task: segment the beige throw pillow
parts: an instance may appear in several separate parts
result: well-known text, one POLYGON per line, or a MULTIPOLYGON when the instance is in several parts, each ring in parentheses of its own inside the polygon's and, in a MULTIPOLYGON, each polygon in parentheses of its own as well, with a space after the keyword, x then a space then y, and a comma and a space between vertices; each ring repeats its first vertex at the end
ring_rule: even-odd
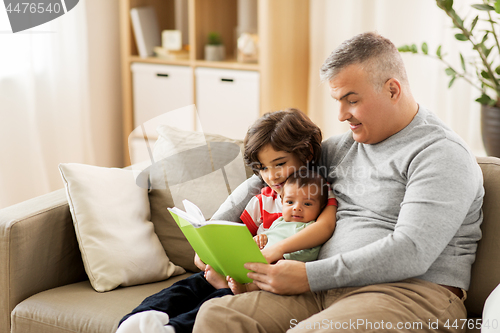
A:
POLYGON ((150 210, 147 190, 136 185, 132 171, 114 168, 107 168, 72 163, 68 164, 60 164, 59 168, 64 182, 75 229, 86 272, 93 287, 97 291, 102 292, 111 290, 119 286, 128 286, 164 280, 173 275, 184 273, 184 269, 170 262, 154 230, 153 224, 150 220, 150 210))

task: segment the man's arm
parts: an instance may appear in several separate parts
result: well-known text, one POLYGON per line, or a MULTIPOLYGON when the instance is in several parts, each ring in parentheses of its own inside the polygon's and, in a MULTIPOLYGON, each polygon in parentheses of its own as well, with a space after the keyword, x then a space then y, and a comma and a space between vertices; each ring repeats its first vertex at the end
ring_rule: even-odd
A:
MULTIPOLYGON (((478 197, 478 169, 472 156, 466 153, 454 155, 441 147, 437 147, 441 159, 433 159, 427 153, 436 153, 431 151, 420 155, 410 169, 406 193, 394 232, 387 236, 358 249, 321 260, 305 263, 288 260, 283 260, 274 265, 252 263, 244 266, 253 271, 248 276, 254 280, 261 289, 281 294, 297 294, 309 290, 317 291, 347 286, 363 285, 396 281, 424 274, 443 251, 463 223, 472 204, 478 197), (436 168, 443 171, 436 174, 436 168)), ((480 218, 480 210, 476 215, 480 218)))
MULTIPOLYGON (((338 254, 326 259, 306 263, 307 275, 310 286, 313 291, 349 286, 356 286, 402 280, 425 275, 456 234, 465 220, 470 225, 459 242, 469 241, 468 236, 474 242, 481 217, 480 206, 481 194, 481 172, 474 158, 464 148, 451 145, 444 140, 439 144, 434 144, 423 150, 412 159, 407 171, 407 180, 404 195, 394 231, 386 236, 352 251, 338 254)), ((456 258, 467 256, 473 261, 473 253, 465 252, 458 243, 456 249, 450 249, 456 258)), ((463 267, 465 275, 468 267, 463 267)), ((456 268, 458 273, 461 266, 456 268)))

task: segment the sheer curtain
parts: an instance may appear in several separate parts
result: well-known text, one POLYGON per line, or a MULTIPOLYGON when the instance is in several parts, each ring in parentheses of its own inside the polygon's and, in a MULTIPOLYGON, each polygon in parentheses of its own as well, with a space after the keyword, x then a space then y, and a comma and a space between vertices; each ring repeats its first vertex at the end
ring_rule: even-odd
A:
MULTIPOLYGON (((319 83, 319 69, 326 58, 341 42, 359 33, 367 31, 376 31, 388 38, 397 46, 414 43, 420 46, 425 41, 429 46, 429 52, 434 53, 438 46, 442 44, 443 53, 455 55, 448 60, 459 68, 458 48, 466 55, 471 53, 466 43, 462 44, 454 39, 451 22, 444 12, 437 7, 434 0, 311 0, 310 60, 309 111, 310 116, 322 128, 325 138, 349 130, 347 124, 341 123, 337 120, 338 105, 330 97, 327 85, 319 83)), ((413 94, 418 103, 424 105, 435 113, 466 141, 476 155, 485 155, 480 132, 480 105, 473 100, 480 94, 465 82, 457 79, 451 89, 447 89, 449 80, 444 71, 443 65, 437 60, 418 55, 402 54, 406 67, 413 94)), ((468 13, 471 4, 476 2, 468 0, 455 1, 455 9, 462 14, 468 13)))
POLYGON ((118 23, 117 4, 113 1, 83 0, 75 8, 59 18, 24 32, 12 34, 5 9, 0 8, 0 208, 55 190, 63 186, 57 166, 63 162, 75 162, 109 166, 120 163, 122 147, 120 141, 121 127, 119 86, 118 23), (108 31, 101 31, 103 21, 107 23, 108 31), (100 5, 102 12, 95 10, 100 5))

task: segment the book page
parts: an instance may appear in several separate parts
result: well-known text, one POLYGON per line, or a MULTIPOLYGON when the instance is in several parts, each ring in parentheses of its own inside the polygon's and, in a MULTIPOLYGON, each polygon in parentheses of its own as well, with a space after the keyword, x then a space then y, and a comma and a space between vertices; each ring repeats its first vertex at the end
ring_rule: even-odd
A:
POLYGON ((186 199, 185 199, 182 201, 183 203, 187 214, 191 216, 199 222, 205 222, 206 220, 201 211, 195 204, 186 199))
POLYGON ((193 217, 194 216, 190 215, 176 207, 172 207, 174 208, 166 208, 171 212, 182 218, 179 221, 181 227, 189 224, 197 228, 201 227, 202 226, 206 224, 203 221, 201 222, 193 217))

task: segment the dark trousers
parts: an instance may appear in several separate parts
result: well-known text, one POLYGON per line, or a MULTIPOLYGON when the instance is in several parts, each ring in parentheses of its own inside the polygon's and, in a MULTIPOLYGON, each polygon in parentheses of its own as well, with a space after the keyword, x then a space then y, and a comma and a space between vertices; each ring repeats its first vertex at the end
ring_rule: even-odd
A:
POLYGON ((160 311, 169 314, 169 325, 172 325, 177 333, 192 332, 197 312, 203 303, 213 298, 221 297, 225 295, 233 295, 230 289, 216 289, 205 280, 203 271, 192 275, 153 295, 148 297, 137 307, 130 313, 121 319, 119 325, 130 316, 137 313, 152 310, 160 311))

